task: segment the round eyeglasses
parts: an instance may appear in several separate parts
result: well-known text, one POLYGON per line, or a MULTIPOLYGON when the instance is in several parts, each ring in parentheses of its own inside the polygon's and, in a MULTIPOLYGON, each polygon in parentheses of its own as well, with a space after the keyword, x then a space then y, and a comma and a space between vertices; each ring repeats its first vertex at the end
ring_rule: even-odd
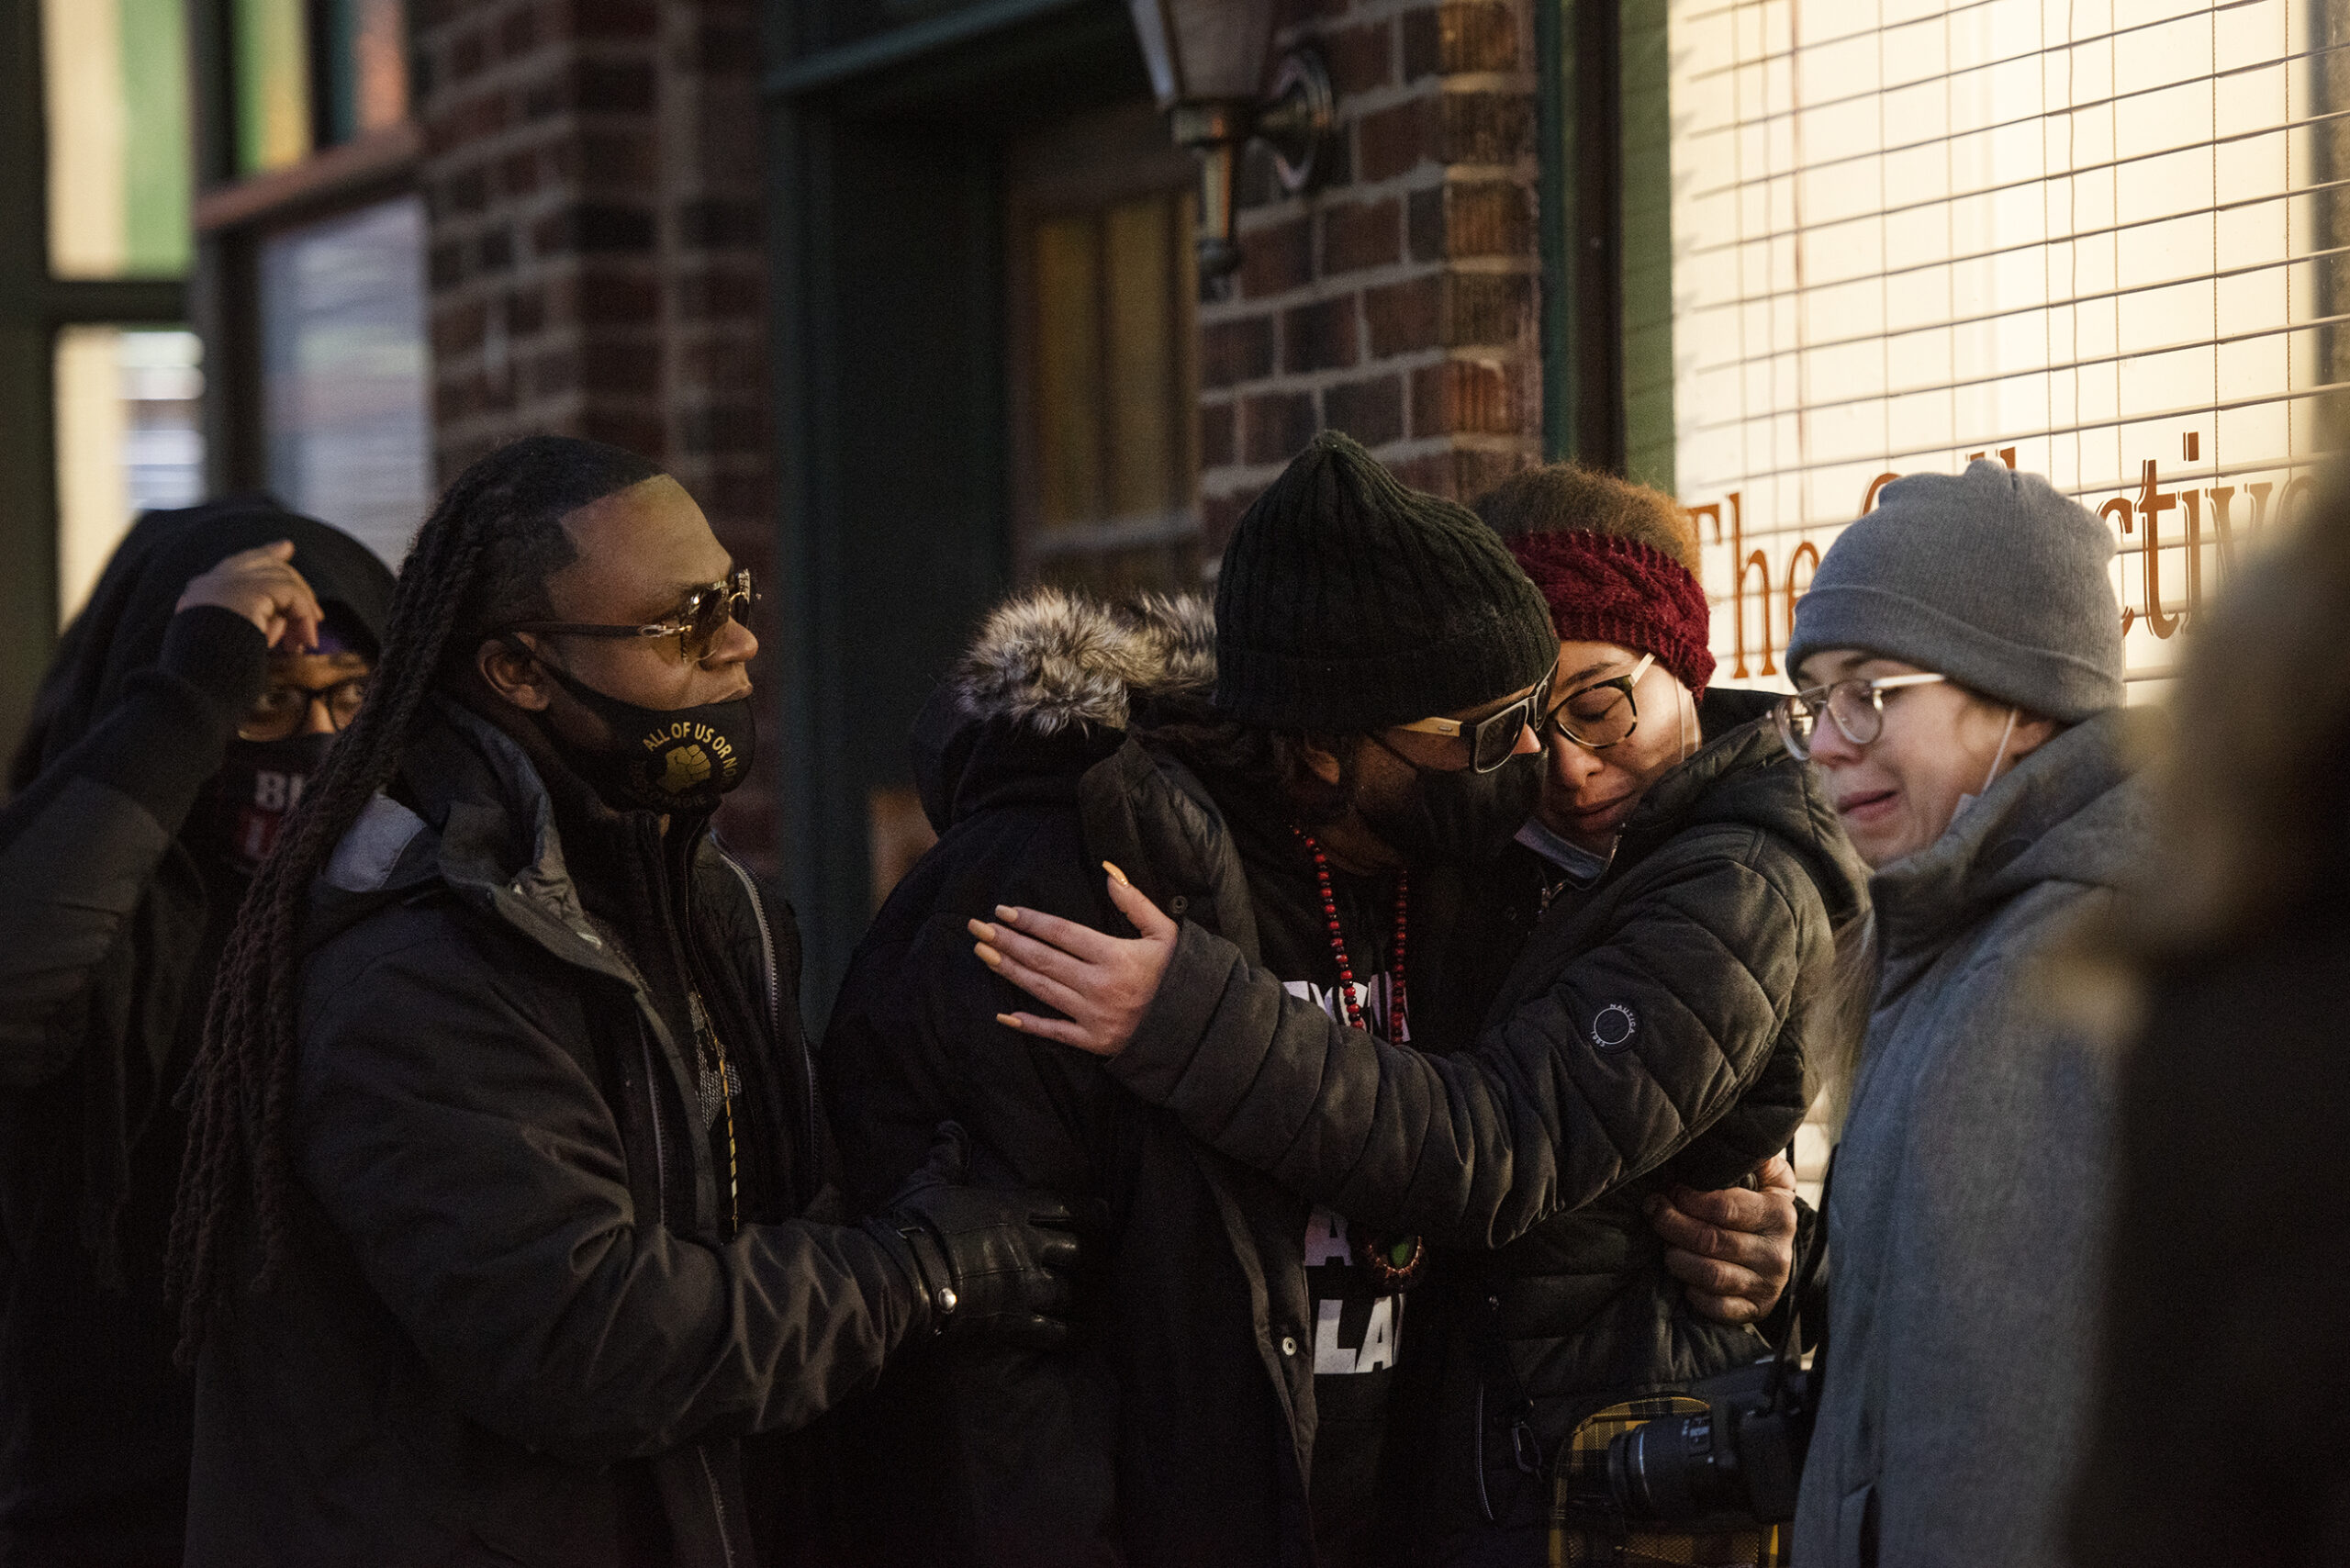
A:
POLYGON ((314 707, 323 706, 332 730, 339 733, 347 727, 360 710, 369 684, 368 676, 356 676, 319 689, 272 684, 237 725, 236 734, 251 743, 283 740, 303 730, 314 707))
POLYGON ((1850 679, 1800 691, 1782 699, 1773 709, 1774 719, 1785 748, 1799 761, 1811 761, 1813 738, 1823 717, 1830 722, 1847 743, 1857 747, 1871 745, 1883 734, 1885 692, 1944 682, 1947 678, 1938 673, 1919 673, 1868 679, 1850 679))
POLYGON ((694 664, 709 658, 731 621, 747 624, 751 610, 757 598, 748 568, 735 571, 731 577, 692 589, 670 616, 662 622, 636 625, 550 622, 530 622, 512 624, 504 631, 614 639, 677 637, 681 658, 694 664))
POLYGON ((1607 749, 1628 738, 1636 730, 1639 718, 1635 690, 1638 682, 1655 661, 1654 654, 1645 655, 1627 674, 1590 684, 1569 694, 1544 716, 1544 735, 1555 733, 1593 752, 1607 749))

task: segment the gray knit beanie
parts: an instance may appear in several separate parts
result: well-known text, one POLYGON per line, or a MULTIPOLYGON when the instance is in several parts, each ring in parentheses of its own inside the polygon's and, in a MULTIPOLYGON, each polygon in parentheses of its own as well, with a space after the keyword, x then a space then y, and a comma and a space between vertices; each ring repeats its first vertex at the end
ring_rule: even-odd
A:
POLYGON ((1495 534, 1465 507, 1404 487, 1354 440, 1327 431, 1315 438, 1240 518, 1222 558, 1216 601, 1217 709, 1248 724, 1343 733, 1370 731, 1475 706, 1531 686, 1557 662, 1559 645, 1547 604, 1495 534))
POLYGON ((1859 648, 1939 673, 1986 697, 2064 722, 2076 722, 2123 701, 2121 611, 2108 573, 2114 540, 2100 518, 2055 490, 2045 479, 1987 459, 1974 462, 1962 476, 1918 475, 1885 486, 1875 509, 1851 524, 1831 545, 1797 606, 1785 664, 1791 675, 1809 655, 1825 649, 1859 648))

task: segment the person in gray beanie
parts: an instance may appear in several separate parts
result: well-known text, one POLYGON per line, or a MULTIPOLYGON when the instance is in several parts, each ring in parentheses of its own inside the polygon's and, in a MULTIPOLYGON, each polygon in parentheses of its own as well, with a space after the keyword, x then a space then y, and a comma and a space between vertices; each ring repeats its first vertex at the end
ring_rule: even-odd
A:
POLYGON ((1787 660, 1799 689, 1775 710, 1785 744, 1820 770, 1838 817, 1873 873, 1870 925, 1851 935, 1845 1038, 1822 1043, 1845 1063, 1830 1100, 1842 1125, 1823 1215, 1832 1271, 1823 1394, 1802 1484, 1793 1559, 1814 1568, 1892 1564, 2034 1565, 2060 1562, 2061 1506, 2078 1457, 2097 1321, 2093 1260, 2099 1251, 2111 1091, 2099 1053, 2053 1008, 2044 971, 2052 947, 2087 913, 2114 895, 2148 839, 2148 799, 2123 757, 2121 613, 2108 574, 2114 541, 2098 519, 2039 478, 1982 460, 1962 474, 1898 480, 1832 544, 1797 610, 1787 660))

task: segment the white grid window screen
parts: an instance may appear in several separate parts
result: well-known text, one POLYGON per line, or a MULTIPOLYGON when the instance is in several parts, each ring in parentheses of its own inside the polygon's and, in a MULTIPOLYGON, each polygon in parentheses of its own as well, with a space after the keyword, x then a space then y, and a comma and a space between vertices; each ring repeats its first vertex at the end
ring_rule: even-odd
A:
POLYGON ((2333 116, 2314 0, 1672 0, 1676 484, 1698 515, 1721 678, 1778 685, 1792 605, 1840 525, 1860 513, 1880 475, 1958 469, 1978 453, 2040 473, 2106 516, 2122 547, 2115 566, 2133 678, 2165 672, 2193 606, 2223 581, 2233 550, 2306 496, 2332 355, 2328 288, 2333 116))

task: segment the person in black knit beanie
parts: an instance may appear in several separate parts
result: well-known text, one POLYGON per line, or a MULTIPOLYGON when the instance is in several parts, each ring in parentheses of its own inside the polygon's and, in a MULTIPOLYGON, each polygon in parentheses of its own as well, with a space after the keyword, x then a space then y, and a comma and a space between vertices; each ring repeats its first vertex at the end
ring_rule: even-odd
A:
POLYGON ((1390 1420, 1437 1361, 1419 1238, 1361 1226, 1203 1146, 1172 1113, 1144 1104, 1097 1062, 1013 1017, 1035 1005, 1003 976, 1004 907, 1127 934, 1104 873, 1233 945, 1304 1005, 1263 1024, 1326 1038, 1331 1022, 1402 1041, 1473 1038, 1483 977, 1459 953, 1514 949, 1472 868, 1521 826, 1541 779, 1531 730, 1559 646, 1547 605, 1494 534, 1464 507, 1405 487, 1351 439, 1321 434, 1246 511, 1223 556, 1214 618, 1197 599, 1105 608, 1046 588, 1001 606, 915 727, 915 776, 941 840, 897 888, 854 958, 821 1058, 853 1198, 886 1190, 920 1159, 920 1129, 949 1114, 970 1128, 979 1169, 1051 1191, 1090 1224, 1080 1339, 1064 1354, 904 1372, 864 1409, 856 1465, 921 1502, 894 1513, 872 1562, 1383 1564, 1404 1551, 1414 1486, 1390 1420))
POLYGON ((1467 708, 1532 686, 1554 662, 1558 646, 1541 595, 1475 514, 1456 503, 1407 488, 1349 437, 1324 431, 1246 511, 1224 554, 1216 599, 1216 710, 1237 723, 1268 728, 1365 732, 1467 708))

